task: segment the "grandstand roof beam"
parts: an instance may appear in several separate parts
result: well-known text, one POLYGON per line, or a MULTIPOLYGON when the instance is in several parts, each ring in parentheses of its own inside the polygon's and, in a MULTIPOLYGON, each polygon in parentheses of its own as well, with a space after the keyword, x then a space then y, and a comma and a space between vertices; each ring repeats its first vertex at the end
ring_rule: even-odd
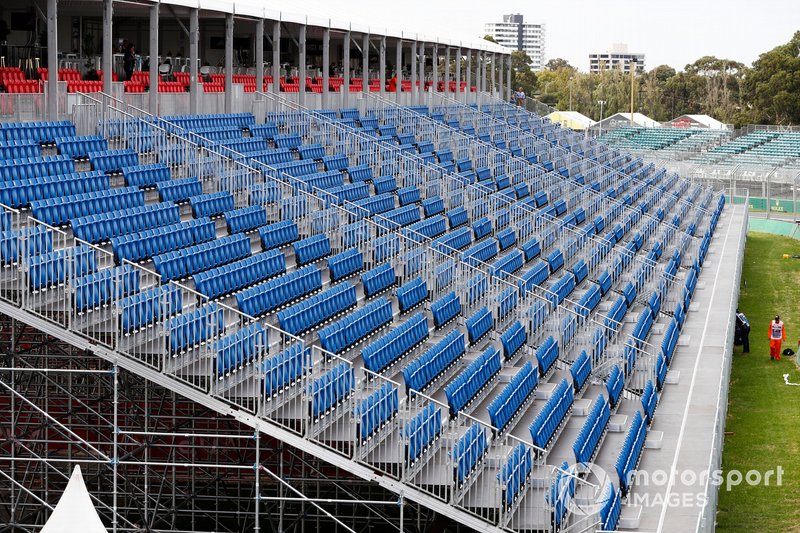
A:
POLYGON ((439 55, 438 42, 432 43, 432 87, 431 92, 434 93, 438 90, 438 77, 439 55))
POLYGON ((265 35, 263 19, 257 19, 255 27, 255 50, 256 72, 256 87, 259 92, 264 91, 264 39, 265 35))
POLYGON ((233 70, 233 45, 234 23, 234 17, 232 13, 228 13, 225 17, 225 55, 224 59, 225 77, 225 92, 224 99, 225 113, 232 113, 233 82, 232 78, 233 70))
POLYGON ((510 100, 512 92, 513 91, 511 78, 512 76, 512 61, 509 56, 507 67, 507 82, 505 100, 510 100))
POLYGON ((418 103, 422 103, 424 97, 426 77, 425 74, 425 42, 421 41, 419 44, 420 47, 419 52, 419 63, 420 102, 418 103))
MULTIPOLYGON (((467 48, 466 56, 467 60, 466 73, 466 90, 467 92, 471 91, 471 87, 472 77, 471 79, 472 71, 472 64, 473 60, 472 55, 472 50, 467 48)), ((465 95, 465 102, 466 102, 469 95, 465 95)))
POLYGON ((306 76, 307 68, 307 58, 306 54, 307 36, 307 27, 305 24, 301 24, 299 28, 298 47, 298 77, 299 85, 298 102, 302 107, 305 103, 306 76))
POLYGON ((191 35, 189 30, 182 21, 172 5, 166 4, 169 10, 173 16, 176 22, 183 30, 186 36, 189 37, 191 35))
POLYGON ((399 106, 401 102, 403 72, 402 74, 403 64, 402 58, 403 54, 403 42, 402 38, 397 38, 396 43, 396 53, 394 74, 396 78, 396 99, 399 106))
POLYGON ((345 91, 347 96, 349 96, 350 76, 350 63, 351 41, 351 34, 349 30, 344 32, 343 41, 343 59, 342 63, 343 67, 343 80, 342 91, 345 91))
POLYGON ((362 92, 368 92, 369 90, 369 33, 364 33, 362 37, 362 46, 361 50, 362 54, 362 72, 361 76, 362 80, 362 92))
POLYGON ((199 96, 198 75, 199 49, 199 8, 193 8, 189 10, 190 20, 189 44, 190 74, 190 85, 189 89, 190 111, 191 114, 198 114, 198 107, 199 96))
POLYGON ((410 55, 409 59, 411 88, 411 101, 412 105, 416 105, 418 92, 417 89, 417 44, 415 40, 411 40, 410 43, 410 55))
POLYGON ((113 38, 112 34, 113 16, 113 0, 103 0, 103 56, 102 60, 103 74, 103 91, 107 94, 111 94, 113 71, 113 38))
POLYGON ((159 58, 159 13, 160 3, 156 2, 149 7, 149 54, 151 58, 149 69, 149 75, 150 81, 149 85, 151 89, 148 94, 149 102, 149 110, 151 114, 158 115, 158 101, 159 61, 155 58, 159 58))
POLYGON ((272 56, 272 75, 273 79, 272 86, 272 91, 277 94, 280 90, 280 70, 281 66, 280 62, 281 46, 281 22, 277 19, 273 24, 273 32, 272 39, 273 43, 272 56))
MULTIPOLYGON (((58 50, 56 46, 48 46, 47 53, 47 63, 50 73, 57 73, 48 77, 47 90, 47 115, 50 121, 58 120, 58 89, 57 74, 58 58, 57 56, 58 50)), ((57 43, 57 0, 47 0, 47 27, 48 43, 57 43)))
POLYGON ((380 37, 379 46, 380 44, 379 53, 379 79, 380 87, 379 94, 383 97, 385 93, 386 77, 386 35, 380 37))
POLYGON ((461 71, 462 67, 462 51, 460 46, 456 48, 455 65, 456 89, 456 99, 460 100, 461 71))
POLYGON ((330 27, 323 28, 322 51, 323 55, 322 64, 322 75, 323 79, 322 96, 322 107, 327 108, 329 104, 329 90, 330 72, 329 68, 330 62, 330 27))
POLYGON ((449 85, 451 73, 450 62, 451 53, 451 49, 449 45, 444 48, 444 74, 445 92, 449 92, 449 85))

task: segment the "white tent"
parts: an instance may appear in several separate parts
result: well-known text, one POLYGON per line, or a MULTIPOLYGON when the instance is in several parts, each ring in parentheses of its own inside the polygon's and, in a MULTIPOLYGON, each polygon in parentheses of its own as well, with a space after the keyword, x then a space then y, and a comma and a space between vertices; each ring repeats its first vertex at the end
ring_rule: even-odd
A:
POLYGON ((82 477, 80 467, 76 464, 69 482, 52 514, 40 533, 108 533, 96 511, 82 477))

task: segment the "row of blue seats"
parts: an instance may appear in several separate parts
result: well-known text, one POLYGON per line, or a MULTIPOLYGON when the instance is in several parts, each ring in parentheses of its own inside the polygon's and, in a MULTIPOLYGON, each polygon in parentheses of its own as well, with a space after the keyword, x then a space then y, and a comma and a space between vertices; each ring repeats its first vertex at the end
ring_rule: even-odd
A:
POLYGON ((642 417, 641 412, 637 410, 634 415, 630 428, 622 445, 615 465, 615 469, 618 475, 620 487, 623 496, 627 494, 631 486, 636 468, 644 446, 647 430, 647 426, 642 417))
POLYGON ((241 291, 236 294, 237 305, 240 311, 250 316, 257 317, 269 312, 321 288, 322 284, 321 270, 313 265, 308 266, 294 271, 241 291))
POLYGON ((269 250, 274 248, 278 248, 291 243, 299 239, 299 233, 297 225, 294 221, 288 220, 263 226, 258 229, 260 239, 263 250, 269 250))
POLYGON ((324 234, 319 234, 308 238, 294 242, 292 246, 294 251, 296 261, 298 266, 306 265, 331 254, 331 245, 328 236, 324 234))
POLYGON ((652 380, 648 380, 642 394, 641 400, 646 422, 649 426, 652 422, 658 399, 658 394, 652 380))
POLYGON ((584 349, 581 352, 570 367, 570 373, 575 393, 578 393, 586 383, 591 374, 592 366, 592 359, 584 349))
MULTIPOLYGON (((49 228, 42 226, 35 226, 18 230, 7 230, 0 232, 0 259, 3 264, 16 263, 23 253, 25 257, 29 258, 39 254, 49 252, 53 250, 53 233, 49 228)), ((11 227, 10 216, 3 216, 0 220, 2 220, 4 227, 11 227)))
POLYGON ((202 194, 189 198, 191 205, 194 218, 206 217, 213 217, 221 215, 226 212, 234 210, 234 198, 228 191, 219 191, 221 192, 202 194))
POLYGON ((432 303, 430 307, 435 329, 440 328, 457 316, 461 314, 461 303, 459 298, 453 290, 432 303))
POLYGON ((139 164, 139 159, 138 154, 131 149, 122 149, 118 150, 102 150, 89 153, 88 155, 93 169, 102 171, 109 174, 113 174, 122 173, 122 169, 126 167, 135 166, 139 164))
POLYGON ((52 143, 56 138, 75 136, 75 125, 70 121, 51 121, 49 122, 10 122, 0 125, 0 140, 8 141, 27 140, 34 141, 38 143, 52 143))
POLYGON ((97 267, 95 250, 87 246, 77 246, 66 249, 61 249, 34 255, 30 258, 28 276, 30 289, 36 290, 66 282, 66 276, 77 277, 94 272, 97 267))
POLYGON ((78 277, 73 281, 73 303, 77 313, 82 313, 105 306, 120 298, 126 297, 139 291, 141 278, 139 270, 129 265, 103 269, 96 272, 78 277))
POLYGON ((205 219, 196 219, 111 238, 112 249, 118 261, 140 261, 171 251, 213 240, 216 236, 216 229, 213 221, 205 219))
POLYGON ((587 466, 592 460, 599 446, 609 421, 611 413, 610 409, 610 405, 601 392, 593 404, 592 408, 572 446, 576 462, 587 466))
POLYGON ((190 199, 202 195, 202 183, 195 177, 189 177, 180 179, 160 181, 156 183, 156 185, 161 202, 184 203, 190 201, 190 199))
POLYGON ((478 310, 466 319, 465 323, 468 335, 469 344, 472 345, 476 344, 481 338, 494 328, 494 319, 490 311, 484 306, 478 310))
POLYGON ((361 353, 365 368, 373 373, 381 373, 400 359, 409 351, 427 338, 429 333, 427 318, 421 313, 417 313, 404 322, 393 328, 387 333, 362 349, 361 353))
POLYGON ((347 348, 368 337, 379 329, 392 321, 392 309, 391 300, 384 298, 369 303, 350 314, 322 329, 318 333, 323 349, 335 354, 339 354, 347 348))
POLYGON ((91 171, 83 173, 77 173, 0 182, 0 203, 9 207, 18 208, 27 206, 34 201, 105 190, 109 189, 109 177, 98 171, 91 171))
POLYGON ((313 381, 310 388, 310 394, 311 398, 310 407, 312 420, 316 421, 322 416, 326 415, 353 392, 355 385, 355 378, 352 366, 344 362, 342 362, 333 367, 332 369, 313 381))
POLYGON ((245 235, 238 234, 231 236, 227 236, 217 239, 178 250, 157 255, 153 257, 154 267, 161 277, 162 281, 168 281, 185 278, 194 274, 249 256, 251 252, 249 239, 245 235))
POLYGON ((121 299, 119 303, 121 328, 126 335, 180 312, 182 308, 182 293, 177 286, 169 284, 162 286, 157 286, 121 299))
POLYGON ((621 497, 620 492, 612 483, 608 483, 600 497, 601 506, 599 515, 600 521, 597 527, 603 531, 616 531, 621 513, 621 497))
POLYGON ((345 310, 356 305, 357 301, 355 286, 349 282, 343 282, 325 291, 310 297, 277 313, 277 317, 281 328, 293 335, 299 335, 313 328, 345 310))
POLYGON ((518 443, 512 450, 497 476, 502 488, 502 495, 501 497, 504 508, 509 508, 513 506, 524 492, 525 487, 533 466, 533 460, 530 447, 522 443, 518 443))
POLYGON ((233 234, 247 232, 266 225, 267 223, 267 212, 263 207, 257 205, 224 212, 224 216, 229 234, 233 234))
POLYGON ((379 429, 387 422, 391 420, 397 415, 399 406, 398 389, 385 381, 378 389, 357 405, 355 415, 358 422, 357 434, 361 442, 365 442, 379 429))
POLYGON ((546 449, 565 420, 571 409, 574 398, 574 393, 573 389, 569 384, 566 378, 563 378, 555 388, 545 405, 536 417, 529 428, 532 438, 533 443, 538 447, 542 449, 546 449))
POLYGON ((187 351, 200 343, 224 333, 225 326, 224 311, 215 304, 215 301, 189 312, 184 312, 168 320, 165 328, 168 335, 170 352, 173 356, 187 351))
POLYGON ((451 415, 455 416, 459 412, 471 404, 473 400, 480 392, 484 390, 494 377, 499 373, 502 364, 499 351, 494 346, 490 346, 474 360, 445 387, 445 391, 451 415))
POLYGON ((286 272, 285 256, 277 250, 269 250, 225 265, 194 274, 193 278, 196 290, 210 299, 214 299, 234 292, 286 272))
POLYGON ((396 294, 398 301, 400 312, 403 313, 413 308, 424 300, 428 298, 428 292, 427 283, 420 277, 416 277, 402 285, 397 289, 396 294))
POLYGON ((538 364, 539 374, 542 377, 546 376, 547 374, 552 368, 558 358, 559 352, 559 348, 558 341, 551 335, 536 349, 535 353, 538 364))
POLYGON ((252 362, 261 351, 266 351, 268 340, 268 330, 262 327, 260 323, 255 322, 221 338, 215 342, 214 347, 216 353, 217 373, 220 378, 230 374, 252 362))
POLYGON ((39 143, 31 140, 12 140, 8 141, 0 139, 0 160, 13 159, 21 159, 26 158, 41 157, 41 148, 39 143))
POLYGON ((416 415, 407 421, 404 430, 404 435, 407 440, 406 451, 407 462, 409 466, 413 465, 421 456, 434 442, 440 435, 442 428, 442 415, 441 411, 433 402, 429 402, 416 415))
POLYGON ((71 226, 75 237, 90 243, 108 242, 114 237, 180 223, 180 209, 175 204, 159 203, 135 207, 114 211, 89 215, 72 219, 71 226))
POLYGON ((394 268, 390 262, 385 262, 370 270, 365 272, 361 275, 361 279, 365 294, 367 298, 371 297, 381 292, 396 283, 396 274, 394 268))
POLYGON ((55 139, 55 143, 58 150, 59 154, 68 156, 75 159, 85 159, 89 153, 108 150, 108 143, 102 136, 76 136, 74 137, 59 137, 55 139))
POLYGON ((364 265, 363 254, 356 248, 350 248, 350 249, 330 257, 327 262, 328 268, 332 281, 337 281, 347 277, 363 269, 364 265))
POLYGON ((564 461, 558 469, 546 498, 551 507, 551 521, 554 526, 556 531, 560 530, 575 493, 575 479, 574 470, 571 470, 567 461, 564 461))
POLYGON ((7 181, 49 176, 54 176, 76 173, 74 160, 67 156, 58 156, 39 157, 5 160, 0 160, 0 181, 7 181))
POLYGON ((452 452, 452 457, 454 465, 454 480, 460 487, 469 475, 474 472, 482 460, 488 449, 486 432, 481 425, 477 423, 473 423, 461 437, 457 439, 452 452))
POLYGON ((125 187, 52 198, 39 200, 31 202, 31 209, 35 218, 50 225, 57 226, 65 225, 71 220, 83 216, 120 210, 145 205, 144 194, 136 187, 125 187))
MULTIPOLYGON (((298 342, 275 355, 266 359, 263 364, 264 380, 263 390, 266 398, 271 398, 293 384, 311 369, 311 347, 304 348, 303 344, 298 342)), ((346 389, 352 389, 352 379, 349 385, 347 376, 342 379, 340 372, 337 385, 346 389)), ((322 399, 329 399, 333 380, 328 380, 328 389, 318 395, 318 402, 322 399)), ((318 407, 322 407, 322 403, 317 403, 318 407)))
POLYGON ((530 362, 526 361, 519 371, 515 374, 509 383, 503 388, 495 399, 488 406, 489 417, 493 426, 500 433, 504 432, 511 421, 520 409, 528 400, 534 392, 538 384, 538 377, 530 362))
POLYGON ((464 333, 456 329, 448 333, 437 343, 407 365, 402 372, 407 389, 421 392, 425 390, 433 383, 447 370, 458 362, 465 352, 464 333))
POLYGON ((517 353, 527 341, 527 333, 525 328, 518 319, 507 329, 500 335, 501 345, 503 346, 504 358, 508 360, 514 357, 517 353))

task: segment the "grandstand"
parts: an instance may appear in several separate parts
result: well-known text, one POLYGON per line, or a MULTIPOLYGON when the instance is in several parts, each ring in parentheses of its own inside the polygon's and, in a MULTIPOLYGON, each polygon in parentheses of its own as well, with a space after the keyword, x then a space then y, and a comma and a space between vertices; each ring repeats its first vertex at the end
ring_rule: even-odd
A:
MULTIPOLYGON (((713 530, 717 488, 710 485, 637 485, 636 469, 708 470, 719 467, 732 336, 731 320, 744 243, 745 209, 726 202, 727 195, 506 103, 508 56, 486 44, 418 42, 393 34, 398 65, 409 43, 410 83, 400 74, 394 95, 387 89, 387 35, 360 35, 367 51, 373 38, 379 43, 377 83, 368 82, 369 54, 364 54, 360 85, 347 73, 335 83, 328 69, 332 28, 236 6, 235 14, 258 35, 274 19, 278 42, 288 20, 302 42, 310 32, 324 42, 323 76, 293 83, 276 60, 270 81, 261 58, 254 74, 232 72, 233 14, 203 9, 205 18, 226 20, 226 71, 199 83, 196 40, 187 75, 162 83, 150 71, 150 91, 106 78, 47 86, 42 94, 12 94, 10 117, 20 118, 20 109, 44 119, 0 125, 1 310, 9 361, 0 373, 0 422, 13 437, 0 442, 0 520, 31 531, 42 528, 74 463, 82 465, 100 515, 113 530, 206 531, 284 530, 302 520, 347 531, 376 522, 400 530, 454 527, 493 531, 713 530), (706 505, 678 510, 667 503, 679 494, 702 494, 706 505), (636 497, 661 495, 660 506, 636 497), (450 53, 456 53, 456 73, 450 74, 450 53), (445 80, 437 76, 445 51, 445 80), (425 48, 435 56, 426 70, 425 48)), ((197 40, 200 9, 177 6, 197 40)), ((121 8, 148 13, 158 36, 159 5, 121 8)), ((348 65, 352 25, 346 26, 342 55, 348 65)), ((306 45, 301 42, 297 69, 306 72, 306 45)), ((108 0, 103 12, 110 30, 114 7, 108 0)), ((109 53, 103 71, 115 70, 109 53)))

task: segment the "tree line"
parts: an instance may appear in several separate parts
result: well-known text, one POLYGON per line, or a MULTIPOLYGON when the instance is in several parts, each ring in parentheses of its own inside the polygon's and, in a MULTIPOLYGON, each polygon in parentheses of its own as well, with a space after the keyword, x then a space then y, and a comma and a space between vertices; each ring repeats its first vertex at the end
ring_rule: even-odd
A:
MULTIPOLYGON (((788 42, 764 53, 750 66, 738 61, 710 56, 703 56, 680 71, 666 65, 660 65, 647 72, 637 74, 633 83, 634 111, 643 113, 656 121, 665 122, 684 114, 707 114, 725 123, 730 123, 738 127, 747 124, 769 124, 792 125, 800 124, 800 30, 788 42)), ((563 110, 570 109, 570 85, 572 90, 572 109, 597 120, 601 118, 598 100, 605 100, 604 115, 630 111, 631 93, 631 77, 618 70, 607 70, 596 74, 579 72, 566 61, 559 58, 549 60, 543 71, 535 72, 531 69, 531 60, 524 52, 516 51, 512 53, 512 85, 516 90, 519 86, 529 95, 533 95, 543 102, 563 110)))

